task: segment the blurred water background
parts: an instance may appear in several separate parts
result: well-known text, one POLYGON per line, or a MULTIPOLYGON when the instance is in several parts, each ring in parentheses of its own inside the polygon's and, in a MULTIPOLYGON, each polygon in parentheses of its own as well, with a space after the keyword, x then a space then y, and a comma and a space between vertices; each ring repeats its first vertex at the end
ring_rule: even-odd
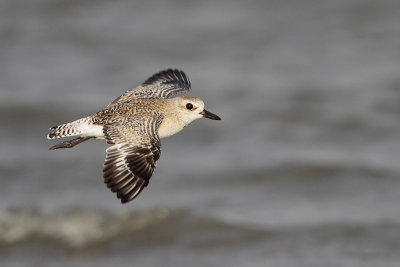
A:
POLYGON ((113 1, 57 0, 3 1, 0 7, 0 266, 7 266, 314 266, 400 266, 400 123, 400 1, 379 0, 190 1, 177 0, 159 1, 113 1), (154 73, 169 67, 183 69, 190 77, 193 89, 191 95, 204 99, 208 110, 221 116, 222 121, 198 120, 177 135, 163 140, 162 157, 148 187, 131 203, 123 206, 103 183, 102 173, 106 144, 102 141, 89 141, 69 150, 48 151, 53 143, 45 139, 49 127, 85 116, 100 110, 123 92, 138 85, 154 73))

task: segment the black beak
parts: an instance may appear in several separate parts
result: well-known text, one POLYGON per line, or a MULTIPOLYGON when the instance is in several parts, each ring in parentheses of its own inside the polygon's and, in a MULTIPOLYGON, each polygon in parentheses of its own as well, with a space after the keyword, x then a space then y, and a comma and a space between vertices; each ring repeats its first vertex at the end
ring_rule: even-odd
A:
POLYGON ((218 116, 204 109, 202 112, 199 113, 205 118, 208 118, 214 120, 220 120, 222 119, 218 116))

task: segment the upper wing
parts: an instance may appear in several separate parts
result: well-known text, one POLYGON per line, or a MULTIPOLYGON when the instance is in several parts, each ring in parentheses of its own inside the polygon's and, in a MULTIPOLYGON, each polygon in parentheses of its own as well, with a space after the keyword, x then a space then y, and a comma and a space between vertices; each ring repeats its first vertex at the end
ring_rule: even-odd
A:
POLYGON ((178 94, 182 94, 186 93, 190 90, 191 86, 189 79, 186 74, 182 71, 174 69, 168 69, 155 74, 149 78, 141 85, 133 89, 129 90, 119 97, 112 102, 113 103, 130 99, 131 98, 169 98, 174 96, 178 94))
POLYGON ((157 164, 161 151, 161 144, 157 132, 159 126, 162 120, 162 117, 156 119, 152 118, 133 119, 133 120, 108 124, 104 126, 104 133, 108 143, 113 145, 106 150, 107 154, 103 171, 104 181, 111 190, 117 193, 117 197, 124 203, 131 201, 140 193, 145 186, 147 186, 157 164))

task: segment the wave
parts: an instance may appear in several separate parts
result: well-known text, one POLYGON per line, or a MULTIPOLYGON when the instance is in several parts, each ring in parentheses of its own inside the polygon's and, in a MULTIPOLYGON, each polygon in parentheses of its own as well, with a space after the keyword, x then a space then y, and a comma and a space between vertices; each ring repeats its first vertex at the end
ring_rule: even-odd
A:
POLYGON ((174 220, 178 220, 184 213, 183 211, 173 211, 163 208, 154 209, 154 210, 123 213, 112 213, 100 210, 95 210, 75 208, 61 211, 55 211, 28 209, 19 209, 9 210, 0 215, 0 245, 6 245, 22 243, 37 240, 46 241, 54 241, 58 244, 73 248, 79 248, 99 243, 110 241, 125 235, 143 231, 151 228, 155 228, 160 224, 167 224, 174 220))
POLYGON ((313 236, 317 240, 321 238, 330 238, 350 241, 354 239, 369 239, 371 235, 383 236, 399 233, 400 223, 391 222, 369 223, 356 222, 348 223, 333 222, 325 224, 284 227, 276 226, 257 226, 233 223, 214 218, 199 217, 189 211, 181 210, 170 210, 166 208, 158 208, 150 210, 115 213, 99 210, 76 208, 71 208, 67 210, 53 210, 15 209, 0 214, 0 247, 38 243, 42 245, 75 250, 105 246, 116 243, 131 244, 125 247, 140 246, 149 246, 154 247, 175 240, 200 248, 215 246, 241 246, 245 243, 251 244, 303 238, 307 236, 313 236))

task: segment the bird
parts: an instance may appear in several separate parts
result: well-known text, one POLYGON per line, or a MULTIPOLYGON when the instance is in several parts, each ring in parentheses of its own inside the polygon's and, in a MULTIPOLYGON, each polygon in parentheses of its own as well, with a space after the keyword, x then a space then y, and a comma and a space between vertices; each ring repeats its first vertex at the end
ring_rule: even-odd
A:
POLYGON ((201 118, 206 118, 214 120, 221 120, 220 117, 204 109, 204 102, 198 98, 185 96, 191 89, 191 83, 188 77, 183 71, 176 69, 166 69, 153 75, 136 88, 127 91, 117 98, 103 109, 92 115, 50 128, 51 132, 47 135, 47 139, 57 139, 67 137, 76 137, 72 139, 53 145, 50 150, 70 148, 90 139, 105 139, 108 145, 103 170, 104 182, 111 191, 115 193, 118 199, 123 203, 129 202, 136 198, 149 183, 161 154, 161 144, 160 139, 170 136, 179 132, 194 120, 201 118))

